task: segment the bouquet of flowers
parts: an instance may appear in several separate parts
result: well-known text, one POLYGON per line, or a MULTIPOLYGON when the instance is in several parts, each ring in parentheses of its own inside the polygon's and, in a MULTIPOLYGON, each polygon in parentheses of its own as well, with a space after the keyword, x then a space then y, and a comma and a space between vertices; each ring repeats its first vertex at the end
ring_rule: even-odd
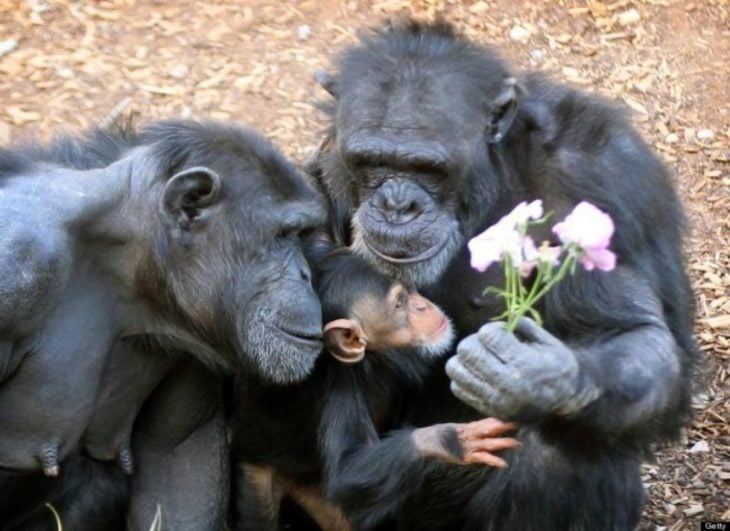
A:
POLYGON ((566 218, 552 227, 552 232, 556 234, 562 244, 553 246, 546 241, 537 246, 528 233, 529 227, 546 223, 550 215, 544 215, 541 199, 530 202, 522 202, 496 223, 469 241, 468 246, 471 256, 471 266, 482 273, 494 263, 502 262, 505 276, 505 288, 489 287, 484 291, 503 297, 506 305, 506 311, 494 319, 507 321, 506 329, 513 332, 519 319, 528 314, 539 324, 543 322, 534 305, 553 287, 568 274, 574 274, 578 263, 587 270, 611 271, 616 266, 616 256, 608 247, 615 227, 610 216, 585 200, 578 204, 566 218), (524 284, 524 280, 535 275, 529 288, 524 284))

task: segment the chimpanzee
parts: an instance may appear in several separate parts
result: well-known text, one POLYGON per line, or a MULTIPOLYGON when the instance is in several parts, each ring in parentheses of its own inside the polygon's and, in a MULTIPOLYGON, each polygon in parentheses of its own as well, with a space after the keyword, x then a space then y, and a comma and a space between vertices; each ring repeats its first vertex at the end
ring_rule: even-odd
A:
MULTIPOLYGON (((343 51, 333 75, 319 74, 320 83, 334 96, 331 129, 308 167, 326 192, 356 251, 379 270, 419 289, 453 318, 460 343, 448 365, 436 364, 424 392, 411 394, 392 407, 403 411, 403 422, 421 426, 488 415, 520 423, 521 450, 504 455, 510 468, 454 471, 424 466, 413 451, 413 429, 406 427, 348 455, 328 493, 359 530, 394 524, 402 529, 630 529, 637 524, 643 500, 639 466, 653 443, 673 438, 688 420, 692 372, 698 354, 692 338, 692 298, 681 251, 683 212, 666 169, 613 105, 531 74, 516 79, 490 49, 469 42, 445 22, 425 23, 405 21, 364 36, 362 42, 343 51), (503 311, 500 298, 483 293, 486 286, 505 284, 499 267, 480 274, 470 268, 466 241, 510 211, 518 202, 538 198, 560 220, 576 203, 587 199, 612 216, 616 227, 612 248, 618 256, 618 266, 612 273, 579 271, 556 286, 541 306, 545 329, 523 320, 518 334, 509 333, 500 322, 484 324, 503 311), (449 388, 474 410, 463 409, 448 395, 449 388)), ((546 229, 541 239, 555 240, 546 229)))
MULTIPOLYGON (((378 440, 378 432, 399 425, 392 406, 419 384, 418 371, 428 371, 433 359, 451 348, 453 337, 452 327, 447 317, 430 301, 401 283, 389 280, 362 259, 345 249, 338 249, 315 261, 315 278, 323 309, 325 354, 320 358, 311 377, 299 384, 284 386, 262 383, 251 377, 242 379, 235 394, 233 461, 240 469, 239 492, 237 498, 237 529, 276 529, 281 496, 288 493, 306 508, 323 529, 347 529, 348 525, 336 508, 323 502, 321 497, 329 482, 338 475, 343 458, 361 446, 378 440)), ((517 447, 516 439, 498 436, 514 429, 515 425, 491 418, 465 424, 447 423, 420 428, 411 432, 415 458, 432 459, 458 464, 478 463, 501 467, 507 463, 490 452, 517 447)))
MULTIPOLYGON (((91 455, 104 459, 116 458, 131 472, 130 438, 139 464, 133 483, 131 526, 147 528, 159 503, 166 526, 192 525, 197 529, 218 528, 226 505, 227 455, 218 374, 230 374, 242 367, 276 383, 296 382, 307 376, 322 348, 320 303, 311 286, 310 269, 300 249, 300 234, 321 225, 325 212, 320 196, 299 172, 258 134, 234 124, 164 121, 136 130, 128 128, 94 132, 82 139, 64 138, 50 145, 0 150, 0 433, 0 467, 17 471, 42 469, 49 477, 77 471, 65 471, 62 460, 83 445, 91 455), (144 407, 131 438, 132 425, 143 402, 144 407)), ((0 515, 11 518, 15 503, 11 495, 2 500, 0 515)), ((22 476, 5 474, 0 480, 8 493, 22 476)), ((69 477, 55 483, 57 492, 74 483, 69 477)), ((64 522, 68 528, 82 529, 85 522, 64 522)))

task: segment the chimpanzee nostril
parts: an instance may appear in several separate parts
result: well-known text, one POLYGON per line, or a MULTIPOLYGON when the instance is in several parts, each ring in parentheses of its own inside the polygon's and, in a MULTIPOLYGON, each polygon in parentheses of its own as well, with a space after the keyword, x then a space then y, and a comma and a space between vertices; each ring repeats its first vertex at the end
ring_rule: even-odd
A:
POLYGON ((408 205, 406 209, 405 208, 405 213, 413 216, 414 217, 420 214, 423 210, 421 205, 417 200, 412 200, 408 205))
POLYGON ((406 223, 413 220, 423 212, 424 208, 421 201, 411 195, 405 187, 401 186, 391 186, 379 191, 374 199, 374 204, 386 217, 390 222, 397 223, 406 223))

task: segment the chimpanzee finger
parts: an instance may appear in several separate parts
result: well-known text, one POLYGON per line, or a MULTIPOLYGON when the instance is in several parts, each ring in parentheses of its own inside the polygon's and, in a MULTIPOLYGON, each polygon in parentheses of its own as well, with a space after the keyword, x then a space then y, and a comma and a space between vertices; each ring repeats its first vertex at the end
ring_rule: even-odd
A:
POLYGON ((480 340, 476 335, 471 335, 462 340, 457 346, 456 355, 451 358, 447 364, 447 374, 449 370, 449 364, 453 367, 457 364, 461 365, 465 369, 475 372, 477 376, 486 380, 490 378, 488 366, 492 364, 490 362, 485 365, 485 361, 489 361, 493 363, 502 363, 491 352, 485 349, 480 340), (492 358, 489 360, 485 360, 485 358, 492 358))
MULTIPOLYGON (((513 385, 514 378, 520 378, 519 372, 519 364, 515 361, 506 364, 504 360, 509 358, 511 354, 502 352, 498 355, 482 345, 481 341, 471 336, 462 341, 457 350, 457 356, 447 362, 447 373, 455 380, 467 380, 467 376, 461 373, 471 373, 475 386, 472 390, 478 393, 479 386, 483 383, 487 383, 503 391, 508 391, 513 385), (452 376, 449 372, 450 367, 456 374, 460 369, 459 376, 452 376)), ((512 350, 518 350, 518 346, 512 350)))
POLYGON ((493 452, 503 450, 514 449, 520 447, 521 443, 517 439, 506 437, 500 438, 484 438, 467 441, 462 443, 462 447, 464 455, 477 452, 493 452))
MULTIPOLYGON (((493 387, 496 383, 495 376, 499 371, 489 373, 484 364, 478 363, 474 360, 466 359, 460 355, 451 358, 446 365, 446 372, 450 379, 471 392, 477 395, 481 395, 484 391, 488 392, 488 388, 493 387)), ((488 353, 484 357, 491 357, 488 353)))
POLYGON ((520 350, 521 344, 514 334, 507 330, 504 322, 489 323, 481 327, 477 334, 480 341, 484 348, 488 350, 504 364, 509 364, 512 360, 514 356, 512 354, 520 350))
POLYGON ((466 464, 478 464, 490 466, 495 468, 504 469, 508 468, 507 462, 501 458, 488 452, 477 452, 469 454, 465 454, 463 461, 466 464))
POLYGON ((559 340, 531 319, 524 317, 518 321, 515 331, 529 341, 547 345, 563 344, 559 340))
POLYGON ((516 430, 518 426, 513 422, 506 422, 493 417, 487 417, 487 418, 463 424, 458 424, 457 428, 460 437, 465 440, 492 437, 516 430))
MULTIPOLYGON (((511 362, 512 353, 506 352, 495 352, 483 344, 480 337, 473 335, 464 339, 457 347, 457 356, 448 362, 453 365, 460 364, 463 369, 470 372, 481 381, 486 381, 500 389, 507 389, 506 382, 510 381, 515 377, 511 374, 517 366, 516 362, 511 362)), ((519 346, 515 346, 512 350, 517 350, 519 346)), ((508 331, 502 333, 511 335, 508 331)))

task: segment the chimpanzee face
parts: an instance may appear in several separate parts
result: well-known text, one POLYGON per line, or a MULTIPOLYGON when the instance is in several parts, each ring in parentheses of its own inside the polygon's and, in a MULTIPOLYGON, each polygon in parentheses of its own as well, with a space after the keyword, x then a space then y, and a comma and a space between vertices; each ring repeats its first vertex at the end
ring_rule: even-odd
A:
POLYGON ((350 176, 350 193, 357 208, 352 218, 354 248, 382 271, 409 284, 427 284, 436 280, 460 247, 463 241, 456 213, 460 183, 464 177, 464 160, 468 159, 475 141, 467 135, 472 133, 458 123, 464 118, 445 100, 444 79, 429 73, 416 80, 385 72, 376 72, 366 83, 388 88, 374 94, 360 87, 340 86, 337 146, 350 176), (393 111, 373 120, 372 112, 376 105, 393 111))
POLYGON ((410 285, 429 285, 436 281, 459 250, 469 230, 464 226, 463 217, 474 215, 465 206, 477 193, 494 188, 495 177, 487 172, 477 175, 475 169, 487 158, 487 146, 502 139, 514 115, 513 81, 506 83, 507 75, 493 59, 483 57, 480 52, 449 38, 433 35, 428 38, 403 38, 385 33, 345 52, 339 63, 337 76, 328 80, 324 86, 336 97, 333 120, 333 156, 324 162, 324 179, 334 195, 346 196, 351 209, 354 249, 383 272, 410 285), (464 63, 455 67, 454 60, 464 63))
POLYGON ((343 270, 339 276, 338 271, 326 282, 328 291, 323 296, 324 307, 338 299, 340 312, 345 311, 347 316, 333 319, 324 325, 324 340, 326 348, 335 358, 344 363, 357 363, 365 357, 366 351, 396 355, 403 349, 414 351, 425 357, 439 356, 450 349, 454 335, 452 326, 448 318, 437 306, 414 290, 408 288, 399 282, 392 282, 369 266, 368 269, 343 270), (336 289, 346 283, 347 287, 336 289))
POLYGON ((166 231, 157 241, 162 250, 161 265, 175 304, 201 338, 216 349, 249 366, 267 380, 284 383, 301 380, 308 374, 321 350, 321 311, 318 299, 312 288, 309 267, 302 253, 300 237, 324 222, 325 213, 319 196, 298 172, 266 142, 251 132, 232 129, 205 132, 210 136, 200 141, 204 147, 196 151, 188 138, 185 145, 192 150, 179 171, 166 184, 159 204, 166 231))

